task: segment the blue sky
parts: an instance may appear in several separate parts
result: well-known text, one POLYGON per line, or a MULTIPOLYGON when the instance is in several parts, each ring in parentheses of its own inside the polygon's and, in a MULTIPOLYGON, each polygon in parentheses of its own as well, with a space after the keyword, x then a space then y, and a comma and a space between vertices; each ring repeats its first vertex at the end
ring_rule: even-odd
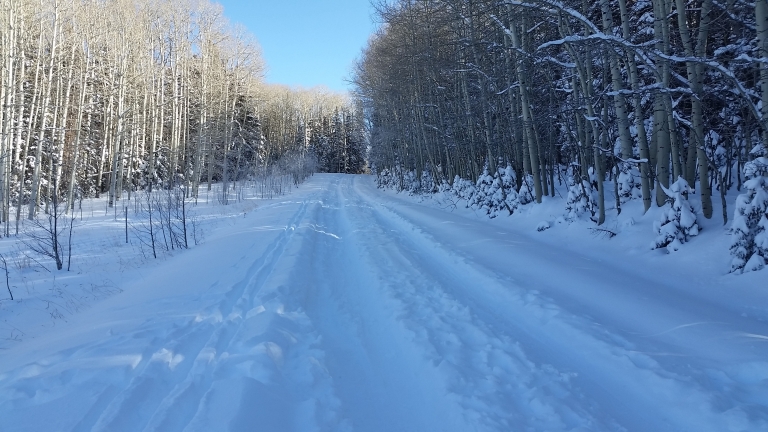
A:
POLYGON ((260 43, 267 68, 266 82, 277 83, 308 88, 323 85, 335 91, 346 91, 350 86, 343 80, 349 76, 352 65, 367 42, 369 35, 374 31, 373 10, 368 0, 260 0, 255 1, 233 0, 214 0, 224 6, 224 13, 231 21, 245 25, 260 43))

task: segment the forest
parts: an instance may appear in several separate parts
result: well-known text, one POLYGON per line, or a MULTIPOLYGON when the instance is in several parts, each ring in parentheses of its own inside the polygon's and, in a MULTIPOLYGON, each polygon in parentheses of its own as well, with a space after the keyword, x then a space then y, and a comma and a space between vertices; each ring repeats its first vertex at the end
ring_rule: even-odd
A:
POLYGON ((677 246, 697 233, 696 218, 721 217, 733 232, 732 271, 762 268, 768 255, 768 146, 768 3, 764 0, 522 0, 402 0, 378 3, 378 15, 383 25, 367 46, 355 69, 356 93, 370 120, 370 163, 381 185, 422 194, 448 189, 493 216, 500 210, 512 215, 517 207, 556 194, 555 185, 567 185, 566 213, 570 218, 587 217, 600 226, 606 220, 607 201, 617 213, 629 200, 642 200, 643 208, 669 206, 658 232, 657 247, 677 246), (714 215, 713 199, 718 200, 723 214, 714 215), (735 204, 728 191, 740 192, 735 204), (692 195, 700 205, 691 206, 692 195))
POLYGON ((52 202, 70 209, 80 200, 107 194, 110 208, 140 190, 183 188, 185 197, 196 197, 201 185, 223 184, 222 193, 226 194, 231 183, 279 172, 293 174, 297 182, 313 171, 360 172, 365 169, 362 115, 348 96, 319 88, 309 90, 264 83, 265 66, 258 43, 244 28, 229 23, 220 5, 204 0, 108 0, 1 0, 0 7, 0 216, 3 235, 18 235, 21 222, 35 219, 41 211, 49 215, 52 202))
POLYGON ((245 431, 391 432, 628 431, 679 432, 768 431, 768 0, 0 0, 0 429, 15 431, 245 431), (348 66, 346 92, 335 92, 338 68, 348 66), (289 86, 289 82, 326 83, 330 88, 289 86))

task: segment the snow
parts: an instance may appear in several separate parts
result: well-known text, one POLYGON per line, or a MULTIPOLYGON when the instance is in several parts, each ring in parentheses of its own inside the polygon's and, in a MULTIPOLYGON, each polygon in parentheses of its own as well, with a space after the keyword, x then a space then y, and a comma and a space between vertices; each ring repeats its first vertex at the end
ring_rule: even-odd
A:
POLYGON ((79 227, 75 235, 87 240, 74 259, 79 273, 58 272, 57 289, 62 292, 100 281, 112 271, 110 292, 84 299, 57 318, 36 310, 55 294, 46 293, 47 273, 25 273, 30 289, 17 289, 18 300, 3 300, 0 317, 7 327, 0 363, 0 430, 25 431, 253 431, 589 431, 768 431, 768 295, 765 271, 730 274, 726 230, 714 221, 703 221, 703 231, 675 254, 661 254, 646 247, 663 208, 642 215, 642 204, 632 200, 624 207, 613 239, 591 233, 588 221, 549 224, 562 218, 562 198, 520 207, 512 216, 492 219, 461 206, 377 189, 373 176, 316 175, 285 197, 206 208, 206 242, 189 250, 133 265, 124 264, 142 255, 119 240, 120 222, 105 217, 79 227), (91 269, 84 256, 98 256, 98 268, 91 269), (105 233, 117 238, 99 244, 105 233))
POLYGON ((693 207, 688 201, 688 196, 692 191, 686 181, 681 176, 680 178, 667 189, 660 185, 663 189, 669 198, 668 203, 664 206, 661 219, 657 221, 654 226, 654 230, 658 235, 651 246, 653 249, 665 247, 670 252, 674 252, 679 250, 683 243, 690 241, 691 238, 699 234, 699 228, 695 211, 693 207))

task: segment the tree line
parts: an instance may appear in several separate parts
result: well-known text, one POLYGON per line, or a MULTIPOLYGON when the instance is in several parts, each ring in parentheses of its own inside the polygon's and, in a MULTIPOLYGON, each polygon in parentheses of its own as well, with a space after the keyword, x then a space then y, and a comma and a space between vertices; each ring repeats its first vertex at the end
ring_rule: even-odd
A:
POLYGON ((362 116, 347 108, 340 110, 335 110, 333 114, 310 122, 309 139, 309 144, 318 159, 318 168, 319 172, 358 174, 366 172, 366 149, 365 126, 362 116))
POLYGON ((431 169, 435 175, 451 179, 455 173, 477 179, 486 160, 492 167, 498 160, 511 161, 520 177, 531 174, 537 201, 552 192, 553 180, 561 166, 576 166, 584 177, 591 167, 602 177, 614 170, 635 175, 646 207, 666 202, 664 190, 681 175, 692 186, 698 178, 704 216, 712 217, 711 189, 725 190, 741 183, 740 170, 751 158, 764 155, 768 104, 768 65, 765 60, 766 40, 766 3, 735 0, 570 1, 538 0, 522 2, 506 0, 403 0, 378 7, 384 25, 370 43, 356 69, 357 92, 369 111, 372 124, 372 161, 380 167, 399 165, 416 170, 431 169))
MULTIPOLYGON (((371 163, 376 172, 400 176, 401 189, 408 171, 418 179, 426 172, 437 184, 460 178, 477 182, 487 169, 491 176, 509 166, 514 170, 517 188, 529 189, 536 202, 556 193, 555 184, 565 178, 578 188, 594 185, 595 222, 605 222, 606 201, 615 199, 618 212, 627 199, 641 199, 645 209, 675 201, 677 193, 669 190, 681 177, 701 199, 701 215, 713 217, 712 195, 720 195, 725 223, 728 219, 726 193, 734 187, 740 190, 757 173, 763 172, 768 150, 768 6, 767 0, 399 0, 377 4, 382 27, 369 43, 357 65, 354 79, 358 98, 364 106, 371 130, 371 163), (605 182, 614 180, 614 196, 606 196, 605 182)), ((749 224, 753 239, 761 216, 757 209, 749 224)), ((737 206, 736 217, 752 210, 737 206)), ((767 203, 754 203, 764 211, 767 203)))
POLYGON ((109 207, 141 190, 180 188, 194 198, 201 186, 221 182, 224 198, 232 182, 266 173, 273 165, 304 170, 315 158, 310 144, 311 126, 343 110, 353 114, 356 108, 343 96, 323 90, 292 89, 263 83, 264 65, 257 42, 242 28, 228 24, 220 5, 203 0, 0 0, 0 185, 0 220, 3 234, 18 233, 20 220, 35 218, 40 210, 49 213, 54 197, 71 209, 77 200, 107 194, 109 207))

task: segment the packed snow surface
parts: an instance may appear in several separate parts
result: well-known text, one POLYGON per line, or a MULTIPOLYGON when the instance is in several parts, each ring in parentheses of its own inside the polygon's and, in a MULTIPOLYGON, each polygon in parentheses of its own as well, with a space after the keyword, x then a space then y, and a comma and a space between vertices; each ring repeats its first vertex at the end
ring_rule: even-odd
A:
POLYGON ((133 272, 118 293, 18 342, 4 344, 0 356, 0 431, 768 431, 768 274, 728 275, 727 244, 717 249, 703 237, 670 256, 647 247, 653 235, 649 221, 632 222, 615 240, 590 234, 584 226, 560 226, 539 233, 535 227, 550 216, 520 215, 492 220, 466 210, 376 189, 370 176, 317 175, 286 197, 258 203, 257 208, 210 232, 204 244, 133 272))

